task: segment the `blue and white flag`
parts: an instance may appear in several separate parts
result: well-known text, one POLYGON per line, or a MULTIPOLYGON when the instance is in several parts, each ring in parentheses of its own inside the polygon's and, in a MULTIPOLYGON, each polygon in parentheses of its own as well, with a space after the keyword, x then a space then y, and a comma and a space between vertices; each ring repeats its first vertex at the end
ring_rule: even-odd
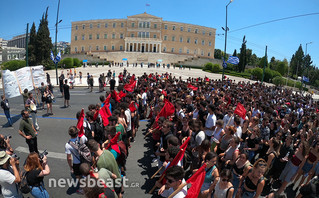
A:
POLYGON ((303 76, 302 80, 305 82, 309 82, 309 78, 304 76, 303 76))
POLYGON ((239 63, 239 58, 235 56, 230 56, 227 62, 228 63, 230 63, 236 65, 239 63))
POLYGON ((222 63, 223 68, 227 68, 227 64, 223 59, 223 65, 222 63))
POLYGON ((61 59, 61 52, 60 50, 55 59, 58 63, 61 59))
POLYGON ((55 61, 55 60, 53 52, 51 50, 50 58, 54 63, 55 61))

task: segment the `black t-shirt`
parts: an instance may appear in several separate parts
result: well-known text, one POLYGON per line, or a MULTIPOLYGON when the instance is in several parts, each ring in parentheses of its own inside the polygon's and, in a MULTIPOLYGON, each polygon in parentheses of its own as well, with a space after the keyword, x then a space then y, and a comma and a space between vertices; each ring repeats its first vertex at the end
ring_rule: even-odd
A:
POLYGON ((205 126, 206 120, 204 119, 205 115, 206 117, 208 113, 206 109, 204 112, 201 108, 198 113, 199 119, 202 123, 203 125, 201 126, 205 126))
POLYGON ((7 99, 3 100, 5 101, 1 101, 1 106, 3 109, 4 110, 9 110, 9 104, 7 99))
POLYGON ((256 137, 253 139, 250 138, 251 135, 250 135, 247 140, 247 144, 248 148, 255 148, 256 144, 259 144, 260 142, 260 138, 256 137))
POLYGON ((41 186, 39 185, 43 182, 43 178, 45 177, 39 177, 39 175, 41 171, 40 169, 36 169, 29 171, 26 176, 27 181, 28 183, 28 185, 33 186, 41 186))
POLYGON ((111 79, 110 82, 110 89, 113 90, 114 90, 115 85, 116 81, 113 79, 111 79))
POLYGON ((63 85, 64 93, 65 95, 69 95, 69 85, 65 84, 63 85))

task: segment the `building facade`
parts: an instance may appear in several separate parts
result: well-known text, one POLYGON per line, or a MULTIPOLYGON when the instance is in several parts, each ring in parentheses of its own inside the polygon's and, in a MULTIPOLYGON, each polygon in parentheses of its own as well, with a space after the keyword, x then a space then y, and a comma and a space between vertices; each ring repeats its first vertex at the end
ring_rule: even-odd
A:
MULTIPOLYGON (((25 48, 26 44, 26 34, 23 34, 21 35, 13 37, 10 41, 9 39, 7 46, 10 47, 25 48)), ((30 39, 30 34, 28 34, 28 42, 30 39)))
POLYGON ((112 52, 117 51, 134 52, 165 53, 189 55, 210 58, 214 58, 215 38, 216 29, 202 26, 176 22, 167 21, 163 21, 162 18, 145 13, 136 15, 128 16, 127 19, 113 19, 93 20, 72 22, 71 41, 71 53, 102 52, 112 52))

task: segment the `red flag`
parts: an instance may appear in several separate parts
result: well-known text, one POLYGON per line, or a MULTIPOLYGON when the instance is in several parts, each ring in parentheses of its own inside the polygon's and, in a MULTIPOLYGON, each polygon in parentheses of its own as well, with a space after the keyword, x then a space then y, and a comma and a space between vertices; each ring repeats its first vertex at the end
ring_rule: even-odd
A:
POLYGON ((118 95, 119 95, 120 98, 122 98, 126 96, 126 95, 127 94, 122 91, 120 91, 118 95))
POLYGON ((187 190, 187 194, 185 198, 193 198, 198 197, 198 196, 200 192, 201 187, 205 179, 206 171, 205 172, 206 164, 205 162, 196 172, 196 173, 189 178, 186 182, 186 183, 191 184, 191 187, 187 190))
POLYGON ((129 106, 130 111, 133 113, 135 110, 136 112, 136 108, 133 101, 129 106))
POLYGON ((102 118, 103 124, 105 126, 106 126, 110 123, 109 122, 108 118, 112 115, 109 108, 109 104, 110 103, 106 104, 100 109, 100 114, 102 118))
POLYGON ((209 78, 207 77, 205 77, 205 81, 208 82, 209 82, 209 78))
POLYGON ((134 90, 134 86, 133 86, 130 84, 126 84, 125 86, 124 84, 124 89, 129 92, 133 92, 134 90))
POLYGON ((157 120, 161 117, 165 117, 166 118, 172 115, 173 113, 174 115, 175 109, 175 108, 173 104, 166 99, 164 99, 165 104, 161 111, 160 112, 157 116, 156 120, 157 120))
POLYGON ((164 94, 162 95, 167 96, 167 92, 164 90, 162 90, 161 94, 164 94))
POLYGON ((240 103, 239 102, 234 112, 234 114, 240 115, 239 116, 243 119, 245 119, 246 114, 246 110, 242 104, 240 103))
MULTIPOLYGON (((170 161, 170 163, 163 173, 161 177, 164 177, 166 174, 166 170, 171 167, 174 166, 176 166, 180 160, 181 161, 183 159, 186 149, 190 140, 190 137, 188 137, 184 143, 180 146, 180 149, 178 153, 175 157, 171 163, 170 161)), ((166 182, 166 179, 163 178, 162 183, 163 184, 167 183, 166 182)))
POLYGON ((189 83, 187 87, 190 88, 195 91, 199 88, 195 87, 189 83))
POLYGON ((84 109, 82 108, 80 116, 77 123, 77 128, 79 129, 78 136, 81 137, 84 135, 84 129, 83 124, 85 115, 84 114, 84 109))
POLYGON ((111 95, 110 93, 106 99, 105 99, 103 103, 105 104, 103 105, 108 105, 110 103, 111 95))
POLYGON ((105 148, 105 149, 109 149, 112 145, 118 144, 117 143, 118 138, 121 133, 122 132, 118 132, 110 141, 109 143, 105 148))
POLYGON ((96 120, 99 114, 100 109, 96 110, 96 111, 93 118, 94 122, 96 120))
POLYGON ((121 98, 115 90, 113 90, 113 94, 114 98, 117 102, 120 102, 121 98))

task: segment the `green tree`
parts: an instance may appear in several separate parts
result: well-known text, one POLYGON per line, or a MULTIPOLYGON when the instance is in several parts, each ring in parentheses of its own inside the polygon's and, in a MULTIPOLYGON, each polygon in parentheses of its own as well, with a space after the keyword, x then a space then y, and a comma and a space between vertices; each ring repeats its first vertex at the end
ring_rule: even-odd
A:
POLYGON ((248 60, 248 64, 254 66, 255 66, 259 63, 259 59, 256 54, 252 54, 249 58, 248 60))
POLYGON ((37 64, 41 64, 45 66, 46 67, 52 64, 52 62, 50 59, 50 54, 52 47, 52 41, 50 36, 50 32, 48 26, 48 8, 47 6, 46 12, 42 15, 42 19, 40 20, 40 24, 38 30, 36 40, 36 50, 37 64))
POLYGON ((222 54, 223 54, 221 50, 219 49, 215 49, 214 52, 214 58, 217 59, 222 59, 222 54))
POLYGON ((239 61, 240 59, 238 66, 238 71, 240 72, 244 72, 247 61, 246 51, 246 47, 247 39, 246 41, 245 37, 244 35, 242 45, 240 49, 240 54, 239 61))
POLYGON ((268 60, 264 57, 266 56, 263 57, 259 60, 258 67, 263 68, 265 63, 266 60, 266 69, 268 66, 268 60))
POLYGON ((250 65, 250 63, 252 56, 252 50, 250 49, 246 49, 246 54, 247 60, 246 58, 247 64, 248 65, 250 65))
POLYGON ((235 49, 232 56, 237 56, 237 52, 236 49, 235 49))
POLYGON ((36 38, 37 36, 35 23, 33 22, 30 32, 30 40, 28 46, 28 58, 29 64, 30 66, 34 66, 37 65, 36 50, 36 38))
POLYGON ((304 65, 303 61, 304 63, 304 54, 301 44, 298 49, 292 57, 290 62, 291 72, 291 76, 296 75, 297 72, 297 76, 299 76, 301 75, 303 71, 302 70, 302 66, 304 65))
POLYGON ((283 61, 279 61, 276 66, 275 70, 279 72, 282 76, 285 76, 287 74, 288 68, 288 62, 285 58, 283 61))
POLYGON ((275 57, 271 57, 271 59, 269 65, 270 69, 271 69, 275 70, 276 68, 277 61, 276 61, 275 57))

